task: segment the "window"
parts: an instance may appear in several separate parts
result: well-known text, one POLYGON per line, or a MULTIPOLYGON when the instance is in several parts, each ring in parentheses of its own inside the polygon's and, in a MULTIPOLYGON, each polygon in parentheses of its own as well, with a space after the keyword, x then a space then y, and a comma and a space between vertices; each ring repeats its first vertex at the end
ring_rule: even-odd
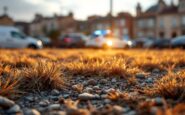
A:
POLYGON ((177 27, 177 20, 178 19, 174 18, 172 20, 172 27, 177 27))
POLYGON ((143 35, 143 32, 138 32, 137 35, 139 37, 143 37, 144 33, 143 35))
POLYGON ((182 18, 182 24, 185 25, 185 14, 182 18))
POLYGON ((11 34, 12 37, 15 38, 19 38, 24 39, 25 37, 26 36, 18 32, 14 31, 12 31, 11 34))
POLYGON ((123 29, 123 34, 126 35, 124 34, 128 34, 128 29, 126 28, 123 29))
POLYGON ((149 19, 148 22, 148 27, 154 27, 155 23, 154 25, 154 20, 153 19, 149 19))
POLYGON ((141 28, 144 27, 144 21, 143 20, 139 20, 137 25, 139 25, 137 26, 141 28))
POLYGON ((164 28, 164 21, 161 19, 159 23, 160 27, 163 28, 164 28))
POLYGON ((123 18, 121 21, 120 19, 120 24, 121 26, 125 26, 125 20, 123 18))

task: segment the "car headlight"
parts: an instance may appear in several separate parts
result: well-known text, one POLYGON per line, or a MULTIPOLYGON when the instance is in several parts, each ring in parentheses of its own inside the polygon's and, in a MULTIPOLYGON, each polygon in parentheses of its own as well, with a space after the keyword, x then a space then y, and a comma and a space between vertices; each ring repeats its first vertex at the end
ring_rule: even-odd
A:
POLYGON ((132 42, 132 41, 129 41, 127 42, 130 47, 133 43, 132 42))
POLYGON ((108 42, 107 40, 107 45, 110 46, 114 45, 113 44, 113 43, 110 39, 108 42))
POLYGON ((42 46, 42 41, 38 40, 40 41, 37 41, 37 44, 40 46, 42 46))

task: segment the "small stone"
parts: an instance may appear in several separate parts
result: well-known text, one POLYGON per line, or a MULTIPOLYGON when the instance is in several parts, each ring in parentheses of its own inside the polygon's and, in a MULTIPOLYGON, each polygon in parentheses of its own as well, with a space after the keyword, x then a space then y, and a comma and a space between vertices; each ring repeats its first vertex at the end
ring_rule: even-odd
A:
POLYGON ((17 113, 21 112, 21 110, 19 106, 17 105, 12 106, 10 109, 9 108, 6 112, 10 114, 17 113))
POLYGON ((25 109, 24 111, 24 115, 41 115, 40 112, 39 112, 35 109, 25 109))
POLYGON ((150 109, 150 112, 152 115, 156 115, 158 111, 158 108, 157 107, 153 107, 150 109))
POLYGON ((94 86, 93 89, 95 90, 99 90, 101 88, 98 86, 94 86))
POLYGON ((117 82, 116 78, 114 78, 110 81, 113 83, 116 83, 117 82))
POLYGON ((60 104, 53 104, 51 105, 50 105, 46 108, 49 110, 59 110, 60 108, 60 104))
POLYGON ((111 102, 111 100, 107 99, 104 100, 105 104, 110 104, 111 102))
POLYGON ((72 88, 74 90, 78 92, 82 92, 84 88, 84 85, 82 84, 75 84, 77 85, 73 85, 72 88))
POLYGON ((136 115, 136 111, 132 111, 134 110, 130 111, 127 113, 125 114, 128 115, 136 115))
POLYGON ((100 82, 100 84, 106 84, 107 82, 107 80, 105 79, 101 79, 100 82))
POLYGON ((162 106, 163 104, 163 99, 159 97, 156 97, 154 100, 156 106, 162 106))
POLYGON ((62 111, 53 111, 48 113, 50 114, 48 115, 66 115, 66 112, 62 111))
POLYGON ((159 73, 160 71, 160 70, 156 68, 151 71, 154 73, 159 73))
POLYGON ((105 90, 102 92, 108 93, 112 91, 116 91, 115 90, 114 88, 110 88, 110 89, 105 90))
POLYGON ((93 79, 89 79, 87 82, 88 85, 96 85, 98 83, 93 79))
POLYGON ((64 93, 63 98, 67 98, 71 95, 68 94, 65 94, 64 93))
POLYGON ((11 100, 10 100, 7 98, 0 96, 0 109, 1 107, 7 109, 13 106, 14 104, 15 106, 15 102, 11 100))
POLYGON ((44 101, 40 101, 39 104, 40 106, 45 107, 49 105, 51 103, 47 100, 42 100, 44 101))
POLYGON ((139 74, 136 74, 136 78, 141 79, 145 79, 145 75, 141 73, 137 73, 139 74))
POLYGON ((113 107, 113 111, 116 113, 120 114, 124 112, 124 108, 120 106, 114 105, 113 107))
POLYGON ((86 87, 84 90, 84 92, 89 93, 93 92, 93 89, 89 87, 86 87))
POLYGON ((151 78, 149 78, 145 81, 148 83, 153 83, 153 79, 151 78))
POLYGON ((59 97, 60 96, 50 96, 50 99, 54 101, 58 101, 59 97))
POLYGON ((25 97, 26 100, 30 102, 33 102, 34 101, 34 97, 32 96, 29 96, 25 97))
POLYGON ((56 96, 58 96, 60 93, 58 90, 54 89, 51 91, 51 95, 56 96))
POLYGON ((81 100, 90 100, 95 99, 99 97, 98 95, 94 95, 89 93, 83 93, 81 94, 77 97, 81 100))

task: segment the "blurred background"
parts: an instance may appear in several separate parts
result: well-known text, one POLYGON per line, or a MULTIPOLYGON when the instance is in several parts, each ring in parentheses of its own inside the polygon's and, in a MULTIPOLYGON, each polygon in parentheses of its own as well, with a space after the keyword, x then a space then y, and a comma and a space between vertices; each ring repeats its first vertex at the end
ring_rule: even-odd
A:
POLYGON ((69 48, 83 48, 87 47, 106 48, 177 48, 185 48, 185 0, 133 0, 131 1, 123 0, 77 0, 5 0, 0 0, 0 47, 7 48, 39 48, 46 47, 69 48))

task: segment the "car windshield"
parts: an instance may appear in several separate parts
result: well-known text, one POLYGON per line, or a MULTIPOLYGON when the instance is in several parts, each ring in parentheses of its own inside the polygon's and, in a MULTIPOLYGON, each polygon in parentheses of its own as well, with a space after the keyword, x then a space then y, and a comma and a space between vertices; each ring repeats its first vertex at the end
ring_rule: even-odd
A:
POLYGON ((25 37, 25 35, 19 32, 13 31, 11 32, 11 36, 15 38, 19 38, 24 39, 25 37))

